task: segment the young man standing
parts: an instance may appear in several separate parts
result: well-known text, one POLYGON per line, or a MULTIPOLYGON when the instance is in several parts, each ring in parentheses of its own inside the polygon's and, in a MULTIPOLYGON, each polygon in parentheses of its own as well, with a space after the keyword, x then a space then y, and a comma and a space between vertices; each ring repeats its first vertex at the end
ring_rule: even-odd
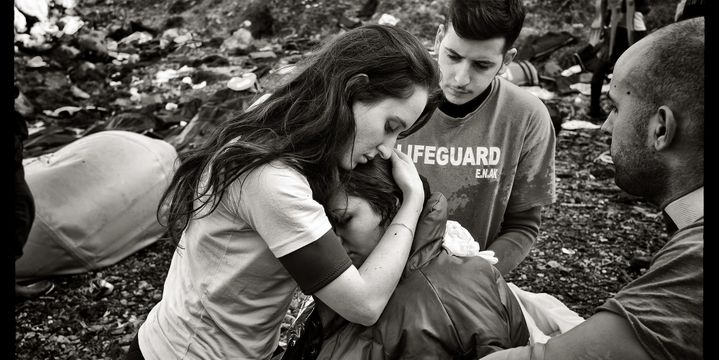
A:
POLYGON ((611 155, 616 168, 615 183, 628 193, 643 197, 660 207, 678 229, 655 255, 649 268, 643 275, 628 284, 595 310, 595 314, 577 326, 547 342, 493 353, 485 358, 495 360, 522 359, 674 359, 691 360, 704 358, 703 253, 704 249, 704 76, 705 22, 703 16, 670 24, 651 33, 624 52, 615 65, 608 95, 615 107, 601 128, 612 134, 611 155))
POLYGON ((526 11, 521 0, 454 0, 450 5, 447 23, 439 27, 435 44, 441 76, 440 85, 445 99, 429 122, 415 134, 398 142, 397 148, 411 156, 419 172, 427 178, 432 189, 443 193, 449 201, 449 219, 458 222, 469 231, 482 250, 493 250, 499 260, 496 266, 504 276, 515 268, 528 254, 539 233, 541 208, 556 201, 554 171, 555 135, 549 112, 541 100, 500 76, 518 52, 512 46, 521 31, 526 11))

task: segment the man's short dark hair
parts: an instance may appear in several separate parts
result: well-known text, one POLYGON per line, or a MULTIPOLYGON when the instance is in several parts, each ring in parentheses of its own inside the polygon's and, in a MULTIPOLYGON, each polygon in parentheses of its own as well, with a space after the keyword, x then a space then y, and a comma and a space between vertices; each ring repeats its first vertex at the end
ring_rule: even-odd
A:
POLYGON ((452 0, 449 7, 447 24, 451 24, 459 37, 471 40, 487 40, 501 37, 505 39, 505 50, 509 50, 517 38, 522 28, 526 13, 522 0, 452 0))

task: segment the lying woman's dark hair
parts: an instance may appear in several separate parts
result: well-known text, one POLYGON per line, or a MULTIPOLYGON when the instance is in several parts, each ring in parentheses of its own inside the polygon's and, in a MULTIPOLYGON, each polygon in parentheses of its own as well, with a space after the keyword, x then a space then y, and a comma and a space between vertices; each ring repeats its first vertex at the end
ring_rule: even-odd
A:
MULTIPOLYGON (((366 200, 372 209, 380 216, 381 220, 379 226, 386 227, 396 214, 403 201, 403 194, 401 190, 394 180, 392 173, 391 161, 383 159, 380 157, 376 157, 365 164, 360 164, 347 175, 347 179, 337 186, 336 191, 344 191, 347 196, 353 196, 366 200)), ((421 177, 423 184, 426 200, 430 193, 429 186, 425 178, 421 177)))

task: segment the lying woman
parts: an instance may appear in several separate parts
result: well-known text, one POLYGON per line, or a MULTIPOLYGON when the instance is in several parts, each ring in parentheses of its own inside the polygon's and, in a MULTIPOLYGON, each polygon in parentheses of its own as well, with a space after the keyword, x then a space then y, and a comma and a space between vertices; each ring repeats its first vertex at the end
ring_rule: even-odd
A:
MULTIPOLYGON (((435 192, 428 196, 417 226, 409 258, 399 283, 380 318, 374 325, 367 327, 347 322, 315 298, 316 307, 305 324, 304 332, 286 351, 283 359, 381 359, 412 358, 451 359, 460 358, 475 359, 501 349, 528 344, 529 332, 519 303, 497 269, 483 257, 459 257, 448 254, 442 247, 447 219, 447 203, 443 194, 435 192)), ((357 166, 349 179, 333 192, 326 207, 326 211, 335 230, 355 266, 360 266, 378 242, 402 202, 402 192, 392 179, 391 162, 378 158, 357 166)))

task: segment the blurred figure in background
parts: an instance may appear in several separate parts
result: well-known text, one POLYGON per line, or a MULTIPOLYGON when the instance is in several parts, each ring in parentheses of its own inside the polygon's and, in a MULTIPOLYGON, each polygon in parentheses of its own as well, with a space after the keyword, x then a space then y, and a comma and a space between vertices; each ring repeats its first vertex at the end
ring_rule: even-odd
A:
POLYGON ((607 115, 601 107, 602 88, 607 78, 618 58, 627 48, 647 34, 647 30, 644 18, 650 11, 649 0, 595 0, 596 16, 591 26, 590 44, 592 38, 603 37, 603 42, 597 55, 598 61, 592 70, 590 109, 589 116, 597 120, 604 120, 607 115))
POLYGON ((676 22, 688 19, 705 15, 705 9, 703 0, 681 0, 677 6, 674 20, 676 22))
MULTIPOLYGON (((25 117, 32 112, 31 107, 16 85, 14 89, 15 105, 13 113, 13 126, 14 154, 13 171, 15 175, 13 198, 15 213, 14 219, 15 237, 14 252, 16 261, 22 257, 24 245, 27 241, 35 216, 35 210, 34 199, 26 181, 23 164, 23 143, 29 135, 25 117)), ((15 283, 15 291, 16 299, 31 299, 49 293, 54 288, 54 284, 46 279, 36 282, 20 284, 15 283)))

